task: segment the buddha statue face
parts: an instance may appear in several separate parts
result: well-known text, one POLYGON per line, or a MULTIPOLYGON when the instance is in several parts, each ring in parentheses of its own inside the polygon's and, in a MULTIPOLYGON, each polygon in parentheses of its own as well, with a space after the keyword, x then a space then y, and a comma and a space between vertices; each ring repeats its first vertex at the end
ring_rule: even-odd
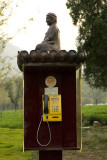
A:
POLYGON ((53 20, 51 16, 46 16, 46 21, 49 26, 53 24, 53 20))
POLYGON ((53 13, 48 13, 46 17, 46 21, 49 26, 50 26, 55 23, 57 22, 57 18, 55 14, 53 13))

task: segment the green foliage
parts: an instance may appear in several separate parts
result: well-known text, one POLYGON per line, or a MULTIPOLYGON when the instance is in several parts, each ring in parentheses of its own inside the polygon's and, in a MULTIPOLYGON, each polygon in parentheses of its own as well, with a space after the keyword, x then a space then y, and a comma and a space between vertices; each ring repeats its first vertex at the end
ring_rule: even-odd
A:
POLYGON ((83 106, 82 109, 82 116, 83 114, 82 118, 83 122, 83 126, 87 126, 92 125, 94 121, 98 121, 103 125, 107 125, 107 105, 98 105, 96 106, 83 106))
POLYGON ((72 18, 74 25, 78 25, 79 27, 79 35, 77 39, 77 44, 78 50, 83 50, 88 54, 87 59, 84 66, 84 76, 85 78, 91 86, 98 88, 100 88, 107 89, 107 5, 106 0, 90 0, 92 1, 86 0, 67 0, 67 2, 66 4, 68 9, 70 9, 70 15, 72 18))

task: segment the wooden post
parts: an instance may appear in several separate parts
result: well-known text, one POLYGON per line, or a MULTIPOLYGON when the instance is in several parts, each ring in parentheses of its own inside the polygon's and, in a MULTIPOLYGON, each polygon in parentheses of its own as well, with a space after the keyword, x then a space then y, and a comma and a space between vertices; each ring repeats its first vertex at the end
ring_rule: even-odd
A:
POLYGON ((40 150, 39 153, 39 160, 62 160, 62 150, 43 150, 45 151, 40 150))

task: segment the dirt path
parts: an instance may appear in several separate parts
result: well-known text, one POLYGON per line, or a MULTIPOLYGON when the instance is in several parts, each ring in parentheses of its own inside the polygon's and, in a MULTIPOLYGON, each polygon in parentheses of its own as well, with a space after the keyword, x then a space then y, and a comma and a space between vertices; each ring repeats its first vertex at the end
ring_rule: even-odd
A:
POLYGON ((89 129, 84 129, 83 132, 83 147, 82 152, 76 151, 63 151, 63 160, 106 160, 107 158, 107 126, 105 127, 100 127, 96 128, 92 127, 89 129))
POLYGON ((84 151, 80 153, 76 154, 75 154, 70 151, 63 151, 63 160, 106 160, 107 158, 107 153, 106 153, 99 151, 85 151, 84 153, 84 151))

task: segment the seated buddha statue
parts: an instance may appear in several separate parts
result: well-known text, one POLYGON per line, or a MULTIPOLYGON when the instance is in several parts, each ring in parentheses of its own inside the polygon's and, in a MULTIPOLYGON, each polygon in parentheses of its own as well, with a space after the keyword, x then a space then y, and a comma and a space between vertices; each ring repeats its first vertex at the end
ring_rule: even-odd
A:
POLYGON ((36 50, 39 52, 43 50, 48 51, 54 50, 59 51, 60 49, 60 39, 59 32, 60 32, 56 24, 57 24, 57 16, 53 13, 48 13, 46 16, 46 21, 49 26, 49 28, 46 33, 43 41, 41 42, 43 43, 38 44, 35 49, 36 50))

